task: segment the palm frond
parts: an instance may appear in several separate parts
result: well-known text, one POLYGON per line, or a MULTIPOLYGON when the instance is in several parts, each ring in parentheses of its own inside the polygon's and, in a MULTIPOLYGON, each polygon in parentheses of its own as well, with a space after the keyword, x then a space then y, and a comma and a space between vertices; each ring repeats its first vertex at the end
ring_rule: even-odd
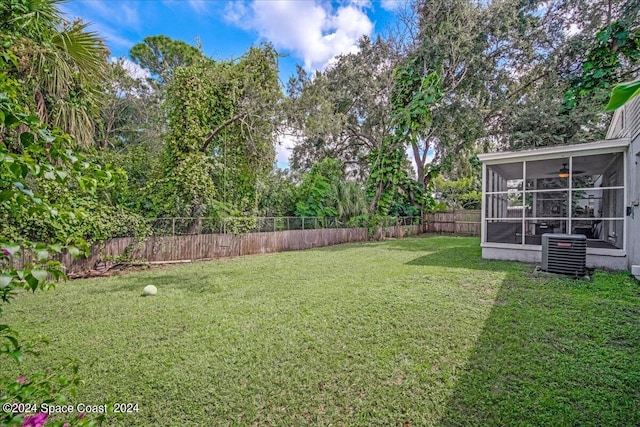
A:
POLYGON ((81 21, 75 21, 59 32, 55 34, 51 41, 53 46, 57 47, 60 52, 66 56, 65 60, 74 67, 74 71, 80 74, 80 76, 95 81, 96 78, 103 78, 106 73, 107 63, 109 52, 103 41, 96 32, 89 31, 85 31, 89 24, 81 21))
POLYGON ((65 60, 65 55, 57 49, 39 48, 33 52, 32 65, 30 76, 45 94, 58 98, 63 98, 67 96, 73 81, 74 73, 70 63, 65 60))
POLYGON ((0 26, 4 30, 15 33, 25 37, 40 41, 46 39, 50 33, 52 28, 60 24, 63 20, 62 14, 57 6, 63 0, 29 0, 24 3, 17 5, 12 2, 6 1, 2 1, 0 7, 0 15, 3 21, 0 26))
POLYGON ((94 141, 94 122, 88 106, 62 99, 58 99, 53 107, 52 116, 52 124, 63 129, 68 133, 73 136, 77 144, 83 146, 87 147, 92 145, 94 141))
POLYGON ((364 189, 356 182, 340 180, 335 185, 334 189, 336 196, 336 209, 339 217, 344 220, 367 213, 368 209, 368 205, 364 189))
MULTIPOLYGON (((68 22, 61 15, 56 6, 61 0, 27 0, 29 12, 14 20, 11 24, 22 28, 21 37, 14 47, 21 60, 20 74, 34 94, 37 110, 41 119, 58 127, 75 136, 77 143, 85 146, 93 143, 94 119, 101 101, 99 83, 105 80, 109 52, 101 38, 95 32, 87 31, 87 24, 80 21, 68 22)), ((0 15, 7 10, 0 7, 0 15)))

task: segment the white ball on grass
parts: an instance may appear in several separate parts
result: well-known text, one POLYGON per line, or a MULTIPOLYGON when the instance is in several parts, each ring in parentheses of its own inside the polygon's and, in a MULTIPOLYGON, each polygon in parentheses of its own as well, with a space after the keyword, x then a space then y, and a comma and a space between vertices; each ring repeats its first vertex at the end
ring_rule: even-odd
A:
POLYGON ((143 295, 148 296, 152 296, 157 294, 157 288, 153 285, 148 285, 144 287, 143 291, 143 295))

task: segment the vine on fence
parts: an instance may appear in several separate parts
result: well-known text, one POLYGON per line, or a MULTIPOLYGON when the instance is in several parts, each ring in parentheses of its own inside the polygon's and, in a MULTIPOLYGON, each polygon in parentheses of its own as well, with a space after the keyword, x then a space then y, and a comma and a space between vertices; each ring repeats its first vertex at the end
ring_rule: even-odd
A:
POLYGON ((223 219, 223 229, 225 233, 238 235, 239 234, 245 234, 250 232, 256 229, 257 225, 257 217, 231 217, 223 219))
POLYGON ((255 232, 266 232, 311 229, 348 228, 363 228, 402 225, 413 225, 423 223, 419 217, 393 217, 381 215, 359 215, 346 222, 342 222, 336 217, 251 217, 247 216, 237 217, 211 218, 204 217, 200 218, 163 218, 149 219, 151 231, 151 235, 160 236, 206 234, 243 234, 255 232))

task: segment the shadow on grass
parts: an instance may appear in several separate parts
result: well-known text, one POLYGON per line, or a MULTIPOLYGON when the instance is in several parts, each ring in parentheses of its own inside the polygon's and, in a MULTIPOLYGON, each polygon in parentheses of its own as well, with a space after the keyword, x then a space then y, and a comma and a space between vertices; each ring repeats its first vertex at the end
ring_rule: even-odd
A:
MULTIPOLYGON (((480 247, 475 245, 452 246, 441 248, 435 248, 430 252, 425 255, 418 257, 406 263, 407 265, 426 266, 449 268, 459 268, 492 271, 515 271, 530 270, 534 267, 526 264, 519 264, 511 262, 482 259, 480 247)), ((429 250, 430 249, 427 248, 422 251, 429 250)))
POLYGON ((462 247, 467 248, 472 248, 476 250, 480 250, 480 239, 477 237, 469 237, 445 235, 424 234, 408 238, 392 239, 379 242, 392 250, 397 250, 418 252, 431 251, 438 251, 462 247))
MULTIPOLYGON (((440 424, 444 426, 473 425, 548 425, 639 426, 640 422, 640 307, 637 284, 625 274, 597 273, 592 282, 565 279, 533 278, 527 272, 510 271, 505 278, 484 328, 445 408, 440 424)), ((413 260, 420 265, 449 265, 459 259, 453 249, 413 260)), ((499 264, 485 264, 497 268, 499 264)))
POLYGON ((322 252, 338 252, 348 250, 352 250, 356 247, 360 247, 364 250, 368 246, 383 246, 387 249, 394 250, 415 252, 436 251, 451 248, 463 247, 467 248, 471 247, 479 249, 480 241, 478 237, 461 237, 446 235, 420 234, 422 235, 400 238, 387 238, 384 240, 369 240, 365 242, 359 242, 345 243, 328 246, 319 246, 312 249, 322 252))
MULTIPOLYGON (((123 276, 122 283, 112 286, 107 286, 91 290, 95 293, 132 292, 142 294, 142 289, 148 285, 154 285, 161 292, 167 289, 183 291, 187 291, 200 294, 205 293, 218 293, 222 291, 221 286, 217 285, 209 280, 210 274, 196 274, 190 273, 188 281, 183 275, 175 274, 167 274, 165 271, 162 275, 140 276, 129 275, 123 276)), ((216 275, 233 275, 233 272, 217 272, 216 275)))

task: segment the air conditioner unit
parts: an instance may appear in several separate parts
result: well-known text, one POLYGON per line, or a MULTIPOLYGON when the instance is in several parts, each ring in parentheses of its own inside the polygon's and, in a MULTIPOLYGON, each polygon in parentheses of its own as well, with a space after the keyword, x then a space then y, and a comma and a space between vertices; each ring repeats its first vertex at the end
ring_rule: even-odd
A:
POLYGON ((553 273, 567 274, 575 276, 582 276, 586 275, 586 251, 587 239, 585 235, 577 234, 551 234, 547 233, 542 235, 542 270, 553 273))

